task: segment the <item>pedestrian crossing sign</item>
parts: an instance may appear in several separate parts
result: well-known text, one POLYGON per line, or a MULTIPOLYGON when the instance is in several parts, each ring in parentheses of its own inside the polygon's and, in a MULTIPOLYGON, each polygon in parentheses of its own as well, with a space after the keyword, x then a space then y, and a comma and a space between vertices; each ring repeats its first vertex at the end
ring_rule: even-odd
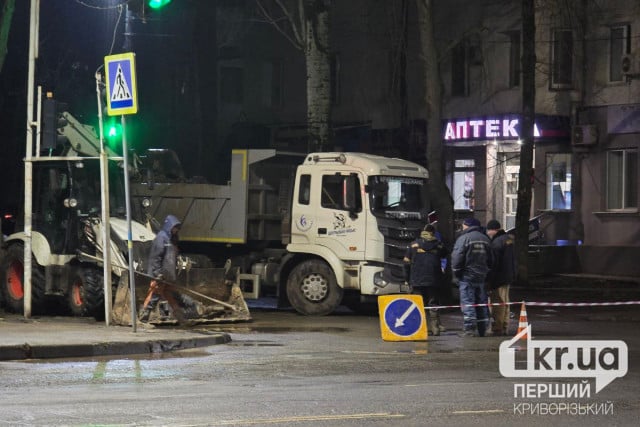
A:
POLYGON ((138 109, 137 100, 137 92, 135 66, 135 54, 130 52, 116 55, 105 56, 106 90, 107 112, 108 116, 132 114, 136 114, 138 109))

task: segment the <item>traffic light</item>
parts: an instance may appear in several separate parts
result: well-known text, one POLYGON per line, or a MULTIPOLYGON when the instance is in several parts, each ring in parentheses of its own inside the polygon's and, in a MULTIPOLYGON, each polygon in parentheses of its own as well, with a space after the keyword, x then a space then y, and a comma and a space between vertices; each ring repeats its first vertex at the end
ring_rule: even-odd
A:
POLYGON ((42 102, 41 132, 40 149, 45 150, 52 151, 57 149, 59 145, 65 142, 60 140, 65 138, 61 135, 59 135, 58 130, 68 124, 61 114, 67 110, 67 104, 54 100, 51 92, 48 92, 42 102))
POLYGON ((113 149, 119 144, 122 138, 122 128, 121 124, 117 122, 115 118, 104 123, 104 136, 107 142, 107 145, 113 149))
POLYGON ((46 150, 52 150, 56 148, 57 144, 57 131, 58 119, 57 102, 51 98, 45 98, 42 102, 42 134, 41 149, 46 150))
POLYGON ((165 6, 171 2, 171 0, 148 0, 147 5, 152 9, 159 9, 165 6))

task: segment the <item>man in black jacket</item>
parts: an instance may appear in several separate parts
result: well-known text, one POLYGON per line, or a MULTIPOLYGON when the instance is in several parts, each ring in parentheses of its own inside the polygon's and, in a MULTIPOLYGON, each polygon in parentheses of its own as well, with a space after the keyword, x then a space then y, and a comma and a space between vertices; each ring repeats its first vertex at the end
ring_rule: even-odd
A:
POLYGON ((455 242, 451 257, 453 275, 458 281, 460 296, 461 310, 463 314, 463 331, 462 336, 472 336, 476 334, 481 337, 485 336, 489 320, 485 282, 492 263, 492 252, 490 248, 490 240, 481 228, 480 222, 474 218, 466 218, 462 226, 463 230, 455 242))
MULTIPOLYGON (((439 305, 443 282, 443 274, 441 264, 441 259, 447 256, 448 252, 442 243, 435 235, 434 225, 428 224, 421 233, 420 237, 412 242, 406 252, 404 259, 404 269, 405 281, 409 283, 413 290, 422 295, 427 307, 439 305)), ((440 322, 440 317, 437 309, 428 309, 429 319, 429 325, 432 335, 439 335, 443 328, 440 322)))
POLYGON ((493 322, 492 331, 494 335, 508 335, 510 310, 509 307, 509 289, 515 278, 516 270, 513 236, 505 232, 497 220, 493 219, 487 223, 487 234, 491 239, 491 246, 494 257, 494 264, 488 277, 487 284, 488 293, 492 303, 498 303, 502 305, 492 306, 492 312, 493 322))

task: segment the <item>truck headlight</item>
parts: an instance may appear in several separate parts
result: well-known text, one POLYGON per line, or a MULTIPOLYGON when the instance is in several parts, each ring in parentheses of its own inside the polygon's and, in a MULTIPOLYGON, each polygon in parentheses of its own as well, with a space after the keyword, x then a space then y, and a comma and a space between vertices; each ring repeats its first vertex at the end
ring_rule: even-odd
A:
POLYGON ((377 287, 383 288, 385 287, 390 283, 384 279, 383 276, 383 272, 381 271, 376 273, 375 273, 373 277, 374 285, 379 286, 377 287))
POLYGON ((146 198, 146 197, 141 200, 141 204, 143 208, 149 208, 152 204, 152 202, 150 198, 146 198))

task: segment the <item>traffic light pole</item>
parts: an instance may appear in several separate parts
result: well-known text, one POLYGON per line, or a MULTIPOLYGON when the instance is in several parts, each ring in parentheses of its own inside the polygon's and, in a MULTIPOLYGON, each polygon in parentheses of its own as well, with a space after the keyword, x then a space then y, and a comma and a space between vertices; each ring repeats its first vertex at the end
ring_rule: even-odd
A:
POLYGON ((125 193, 126 211, 127 235, 129 281, 130 292, 131 312, 132 331, 136 333, 137 329, 136 297, 135 292, 135 268, 133 260, 132 226, 131 223, 131 203, 130 192, 129 173, 128 150, 126 135, 126 123, 125 114, 121 115, 122 135, 122 144, 124 168, 125 193))

